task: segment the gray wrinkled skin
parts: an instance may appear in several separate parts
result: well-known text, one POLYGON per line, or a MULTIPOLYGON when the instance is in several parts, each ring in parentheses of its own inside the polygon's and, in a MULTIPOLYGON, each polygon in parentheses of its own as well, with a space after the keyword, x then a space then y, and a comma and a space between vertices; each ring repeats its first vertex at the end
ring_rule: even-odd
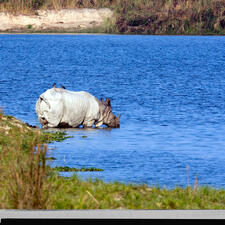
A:
POLYGON ((109 127, 115 128, 119 128, 120 126, 120 114, 117 118, 112 112, 112 109, 110 101, 111 100, 107 98, 105 102, 102 98, 101 101, 98 100, 100 111, 101 114, 103 119, 103 124, 109 127))

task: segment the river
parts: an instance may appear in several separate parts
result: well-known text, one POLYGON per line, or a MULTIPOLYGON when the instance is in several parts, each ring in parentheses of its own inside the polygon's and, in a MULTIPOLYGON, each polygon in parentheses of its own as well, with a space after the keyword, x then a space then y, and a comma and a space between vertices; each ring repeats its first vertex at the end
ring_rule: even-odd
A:
MULTIPOLYGON (((225 188, 225 36, 150 36, 128 35, 13 35, 1 34, 0 39, 0 103, 5 113, 16 117, 31 124, 40 126, 35 113, 35 104, 40 94, 52 86, 55 81, 58 87, 64 85, 68 90, 79 91, 87 91, 98 98, 110 98, 113 110, 116 115, 121 114, 121 127, 117 129, 70 129, 66 132, 74 137, 59 143, 54 143, 49 145, 48 155, 56 158, 50 165, 55 166, 67 166, 81 168, 95 167, 105 170, 98 172, 79 172, 78 175, 85 179, 89 177, 102 179, 106 182, 115 182, 144 184, 170 188, 181 186, 193 185, 197 177, 198 185, 205 185, 217 188, 225 188)), ((71 176, 73 173, 60 173, 65 176, 71 176)))

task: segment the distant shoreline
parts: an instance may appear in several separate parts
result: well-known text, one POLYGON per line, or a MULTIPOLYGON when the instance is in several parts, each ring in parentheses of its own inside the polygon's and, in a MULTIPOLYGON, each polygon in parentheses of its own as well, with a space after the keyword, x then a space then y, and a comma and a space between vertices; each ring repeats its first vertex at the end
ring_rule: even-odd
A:
POLYGON ((73 0, 62 3, 60 0, 49 1, 45 0, 39 1, 35 1, 31 4, 26 1, 16 3, 12 0, 8 0, 0 3, 0 32, 7 33, 55 33, 65 34, 69 33, 113 34, 155 35, 207 35, 225 36, 225 4, 224 0, 163 0, 113 1, 97 0, 93 1, 85 0, 77 1, 73 0))
POLYGON ((91 35, 97 35, 102 36, 106 35, 107 36, 111 35, 118 36, 203 36, 201 37, 208 36, 216 36, 220 37, 225 36, 225 34, 143 34, 125 33, 127 34, 119 33, 91 33, 85 32, 87 33, 65 32, 0 32, 0 35, 91 35))
POLYGON ((119 35, 121 34, 116 34, 100 33, 71 33, 67 32, 69 33, 64 32, 60 33, 59 31, 58 33, 56 32, 50 33, 52 32, 36 32, 30 33, 26 32, 22 33, 24 32, 0 32, 0 35, 6 35, 4 34, 11 35, 119 35))

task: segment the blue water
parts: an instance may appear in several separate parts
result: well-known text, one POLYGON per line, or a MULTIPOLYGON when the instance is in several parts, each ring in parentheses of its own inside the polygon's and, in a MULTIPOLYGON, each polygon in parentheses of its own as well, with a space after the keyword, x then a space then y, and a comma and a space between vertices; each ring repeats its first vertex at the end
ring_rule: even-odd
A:
MULTIPOLYGON (((194 184, 197 175, 198 185, 205 185, 218 188, 225 188, 225 36, 153 36, 99 35, 0 35, 0 104, 5 112, 33 125, 40 125, 34 110, 36 101, 41 93, 50 88, 55 81, 58 86, 64 85, 67 89, 77 91, 82 90, 90 92, 97 97, 110 98, 112 103, 113 111, 116 115, 121 114, 121 129, 70 129, 66 132, 74 137, 59 143, 50 144, 48 154, 58 159, 51 163, 52 166, 89 167, 102 168, 104 172, 81 172, 77 174, 84 179, 89 177, 102 179, 107 182, 115 182, 144 184, 170 188, 178 186, 184 187, 194 184)), ((72 173, 61 173, 69 177, 72 173)))

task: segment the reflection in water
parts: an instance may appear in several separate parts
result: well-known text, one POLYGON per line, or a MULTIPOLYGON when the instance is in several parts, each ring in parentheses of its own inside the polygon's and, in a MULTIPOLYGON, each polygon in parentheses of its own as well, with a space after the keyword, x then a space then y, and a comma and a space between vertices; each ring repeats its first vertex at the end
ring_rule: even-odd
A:
POLYGON ((51 128, 43 129, 44 131, 57 132, 69 132, 67 133, 72 132, 77 132, 75 131, 80 132, 82 131, 87 132, 98 132, 98 130, 110 131, 115 128, 105 127, 101 126, 103 127, 99 127, 95 128, 97 127, 89 128, 84 127, 74 128, 51 128))

